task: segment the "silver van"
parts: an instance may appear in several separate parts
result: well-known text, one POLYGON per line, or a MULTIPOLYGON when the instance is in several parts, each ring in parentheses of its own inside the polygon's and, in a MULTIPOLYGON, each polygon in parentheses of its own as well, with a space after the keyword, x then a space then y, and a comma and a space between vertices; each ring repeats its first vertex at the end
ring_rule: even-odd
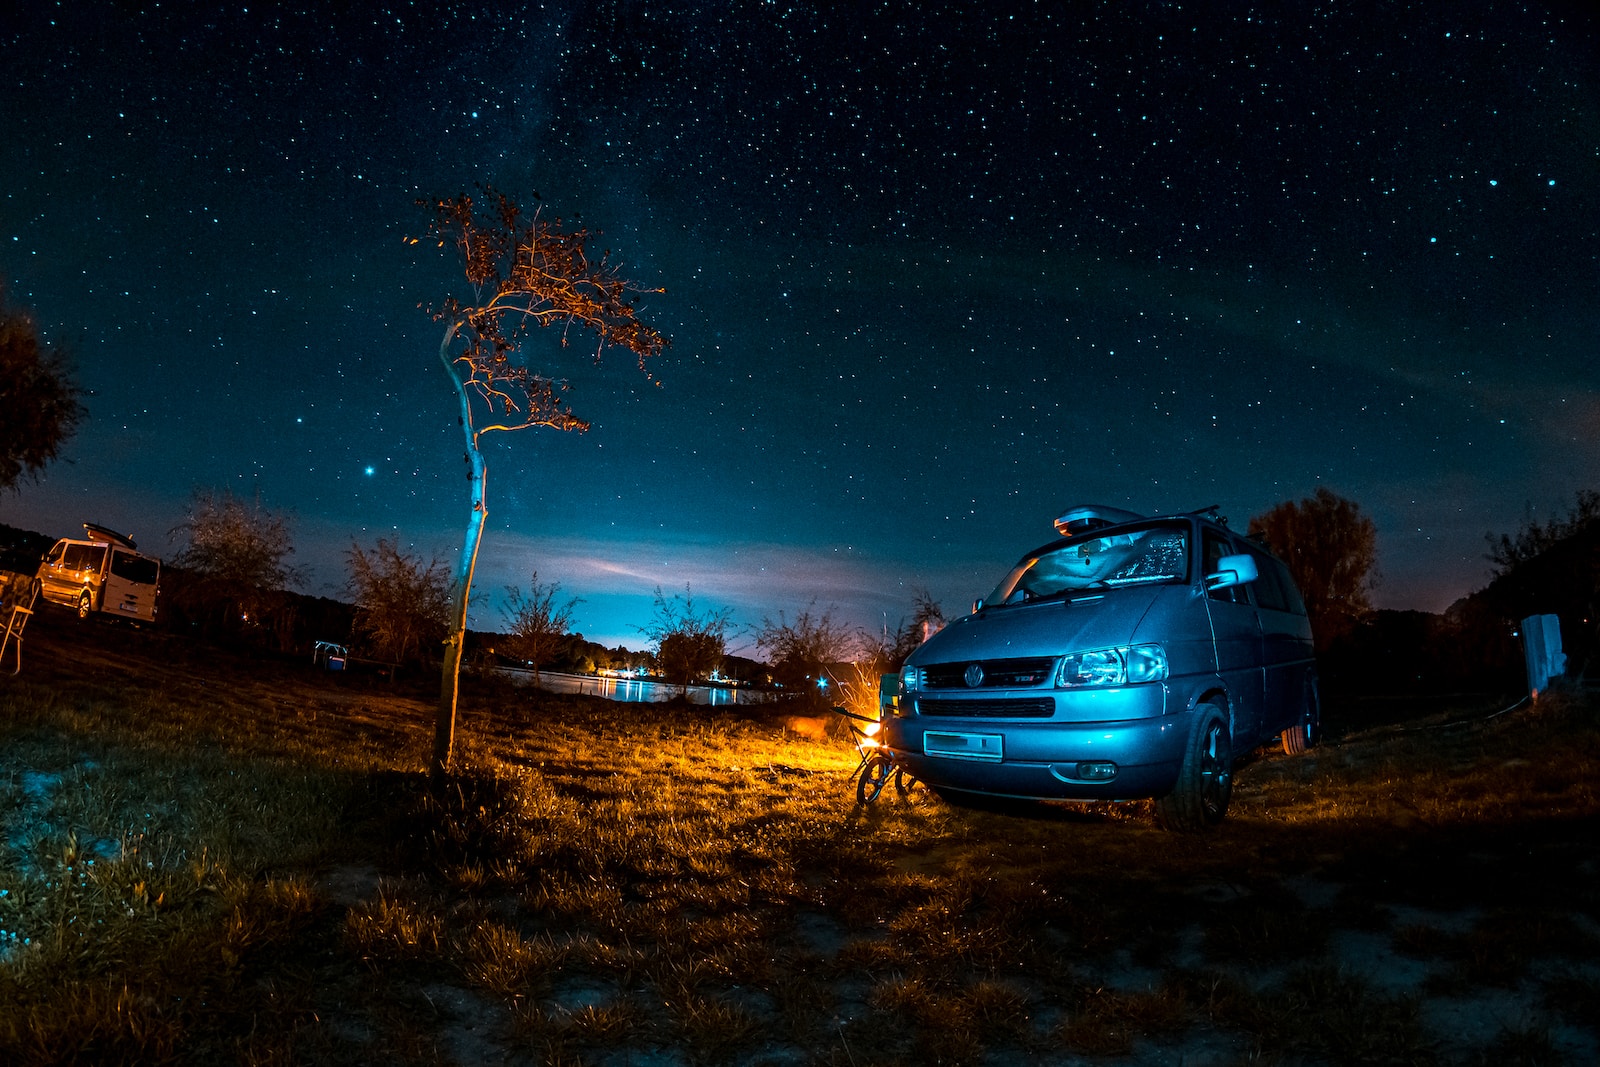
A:
POLYGON ((148 622, 155 618, 161 564, 159 559, 139 554, 133 539, 92 523, 84 523, 85 538, 58 540, 42 559, 34 580, 38 598, 75 608, 82 619, 96 612, 148 622))
POLYGON ((1055 522, 1061 537, 1023 556, 973 612, 936 633, 908 658, 887 707, 880 738, 898 764, 941 794, 1082 801, 1155 798, 1159 820, 1171 829, 1198 830, 1222 820, 1231 796, 1234 758, 1277 735, 1291 755, 1316 743, 1320 711, 1311 631, 1304 604, 1287 568, 1259 545, 1231 532, 1215 510, 1146 518, 1116 509, 1086 506, 1071 510, 1055 522))

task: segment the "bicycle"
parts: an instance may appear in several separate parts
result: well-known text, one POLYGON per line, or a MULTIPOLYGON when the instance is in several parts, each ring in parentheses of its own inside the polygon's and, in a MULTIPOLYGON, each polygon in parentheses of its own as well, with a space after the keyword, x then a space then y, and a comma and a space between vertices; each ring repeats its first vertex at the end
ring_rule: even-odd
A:
POLYGON ((876 738, 881 721, 856 714, 843 707, 835 706, 832 710, 845 719, 852 741, 860 755, 860 759, 850 778, 856 783, 857 803, 863 805, 874 802, 892 777, 898 796, 906 797, 916 783, 916 778, 897 762, 892 750, 882 745, 876 738))

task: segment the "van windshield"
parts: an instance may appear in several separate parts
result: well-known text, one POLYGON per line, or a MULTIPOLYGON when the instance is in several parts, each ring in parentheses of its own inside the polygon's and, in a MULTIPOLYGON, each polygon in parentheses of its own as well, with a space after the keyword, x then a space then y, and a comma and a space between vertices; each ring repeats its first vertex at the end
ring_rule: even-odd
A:
POLYGON ((1102 589, 1149 583, 1188 582, 1190 528, 1188 523, 1167 522, 1095 536, 1084 535, 1064 540, 1024 559, 1003 579, 985 603, 992 605, 1011 604, 1083 590, 1102 589))

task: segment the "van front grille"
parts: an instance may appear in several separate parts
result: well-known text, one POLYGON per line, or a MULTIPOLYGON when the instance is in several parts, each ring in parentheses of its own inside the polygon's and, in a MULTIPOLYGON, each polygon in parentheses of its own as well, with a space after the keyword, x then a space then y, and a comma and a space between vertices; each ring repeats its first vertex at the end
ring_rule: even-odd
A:
POLYGON ((1050 698, 1036 699, 994 699, 960 700, 920 699, 916 702, 919 714, 930 716, 980 718, 1051 718, 1054 713, 1054 701, 1050 698))
POLYGON ((1048 657, 961 661, 928 665, 924 668, 927 689, 968 689, 967 671, 974 665, 982 671, 979 686, 983 688, 1008 688, 1029 687, 1043 684, 1051 678, 1056 661, 1048 657))

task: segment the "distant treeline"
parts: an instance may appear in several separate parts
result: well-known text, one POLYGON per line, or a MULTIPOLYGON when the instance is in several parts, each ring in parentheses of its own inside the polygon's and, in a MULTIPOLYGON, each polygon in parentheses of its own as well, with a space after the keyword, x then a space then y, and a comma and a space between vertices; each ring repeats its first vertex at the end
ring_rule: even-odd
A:
MULTIPOLYGON (((253 617, 241 617, 237 600, 185 569, 164 562, 155 628, 189 634, 214 642, 245 645, 284 656, 309 656, 319 640, 351 646, 359 658, 362 650, 354 605, 340 600, 288 591, 257 592, 253 617)), ((655 655, 622 647, 609 648, 575 633, 562 636, 551 658, 540 665, 543 671, 589 674, 599 669, 654 670, 655 655)), ((0 523, 0 570, 32 575, 57 538, 0 523)), ((499 650, 504 643, 503 634, 469 630, 467 636, 467 663, 474 665, 524 666, 499 650)), ((724 656, 723 676, 751 683, 765 682, 767 666, 744 657, 724 656)))
MULTIPOLYGON (((1330 694, 1425 694, 1455 692, 1516 692, 1526 683, 1518 624, 1535 613, 1558 615, 1571 676, 1600 674, 1595 658, 1600 635, 1600 498, 1580 497, 1580 506, 1565 520, 1525 529, 1515 538, 1489 539, 1495 574, 1488 586, 1459 600, 1443 613, 1382 610, 1368 612, 1320 654, 1320 674, 1330 694)), ((360 655, 354 605, 330 598, 280 591, 258 600, 255 618, 246 619, 183 568, 164 566, 156 626, 220 642, 244 643, 285 656, 309 655, 317 640, 351 644, 360 655)), ((600 669, 655 669, 651 652, 608 647, 568 633, 541 667, 545 671, 587 673, 600 669)), ((0 569, 31 574, 55 538, 0 524, 0 569)), ((467 664, 523 666, 496 651, 504 642, 503 634, 468 631, 467 664)), ((721 674, 748 683, 766 683, 770 667, 751 659, 725 655, 721 674)))
POLYGON ((1558 616, 1569 678, 1600 682, 1600 541, 1600 493, 1583 491, 1567 514, 1541 524, 1529 519, 1516 534, 1487 537, 1493 579, 1484 588, 1458 600, 1441 615, 1415 611, 1373 611, 1327 649, 1319 666, 1328 688, 1353 693, 1515 692, 1526 685, 1526 671, 1519 628, 1523 618, 1551 614, 1558 616))
POLYGON ((0 570, 29 574, 35 573, 43 556, 57 539, 32 531, 19 529, 0 523, 0 570))

